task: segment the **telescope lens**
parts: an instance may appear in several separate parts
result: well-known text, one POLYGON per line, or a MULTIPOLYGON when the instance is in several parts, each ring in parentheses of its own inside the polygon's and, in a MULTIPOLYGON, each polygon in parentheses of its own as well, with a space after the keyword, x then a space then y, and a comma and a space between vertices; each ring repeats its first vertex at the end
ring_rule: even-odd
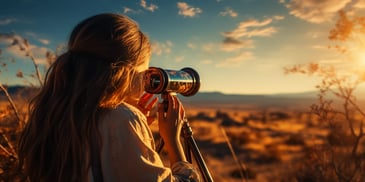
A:
POLYGON ((167 79, 167 74, 166 76, 162 68, 150 67, 145 73, 144 77, 145 85, 145 91, 149 93, 156 94, 157 94, 161 93, 165 91, 167 86, 167 81, 164 79, 167 79))
POLYGON ((153 89, 159 88, 157 87, 160 85, 161 81, 159 76, 157 75, 151 75, 150 82, 150 84, 152 88, 153 89))

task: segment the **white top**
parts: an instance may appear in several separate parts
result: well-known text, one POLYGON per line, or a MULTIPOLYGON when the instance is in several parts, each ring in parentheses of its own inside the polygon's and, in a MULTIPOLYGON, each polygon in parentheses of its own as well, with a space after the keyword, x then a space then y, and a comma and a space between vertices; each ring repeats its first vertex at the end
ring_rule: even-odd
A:
MULTIPOLYGON (((166 182, 187 181, 199 181, 199 177, 198 173, 190 163, 186 162, 176 162, 171 168, 165 167, 159 155, 155 150, 155 146, 152 133, 147 123, 146 117, 135 107, 126 103, 124 103, 114 110, 108 112, 99 125, 99 128, 102 140, 101 159, 101 165, 103 176, 105 182, 137 182, 162 181, 166 182)), ((90 169, 89 176, 92 180, 92 173, 90 169)))

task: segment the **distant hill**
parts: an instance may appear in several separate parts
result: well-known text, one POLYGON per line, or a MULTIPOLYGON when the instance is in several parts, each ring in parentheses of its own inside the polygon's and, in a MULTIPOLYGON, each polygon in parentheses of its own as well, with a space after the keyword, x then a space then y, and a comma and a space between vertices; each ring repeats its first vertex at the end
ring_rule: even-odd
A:
POLYGON ((303 93, 293 94, 282 94, 264 95, 266 94, 258 95, 254 95, 232 94, 226 94, 218 92, 202 92, 190 97, 180 97, 182 101, 188 104, 197 105, 213 105, 216 107, 220 105, 227 105, 231 104, 244 106, 257 107, 298 107, 303 108, 303 107, 307 108, 316 101, 316 93, 314 92, 303 93))
MULTIPOLYGON (((11 95, 16 93, 20 91, 21 90, 23 90, 27 87, 21 86, 17 86, 19 85, 15 86, 12 86, 6 87, 9 94, 11 94, 11 95)), ((0 95, 4 95, 4 93, 0 91, 0 95)))
MULTIPOLYGON (((31 92, 29 91, 34 90, 35 90, 35 88, 22 86, 16 85, 17 86, 12 86, 6 87, 9 94, 14 97, 15 96, 19 96, 19 95, 23 97, 27 97, 29 96, 31 92)), ((6 97, 4 92, 0 90, 0 101, 2 100, 6 100, 6 97)))
MULTIPOLYGON (((195 95, 189 97, 185 97, 178 94, 179 98, 186 104, 197 106, 212 107, 219 107, 225 105, 232 105, 246 107, 272 107, 295 108, 307 108, 311 105, 317 101, 317 91, 311 91, 311 92, 280 94, 226 94, 219 92, 199 92, 195 95)), ((8 86, 8 91, 11 95, 15 95, 21 93, 22 96, 27 96, 27 91, 32 88, 21 86, 8 86)), ((6 99, 4 93, 0 91, 0 99, 2 100, 6 99)))

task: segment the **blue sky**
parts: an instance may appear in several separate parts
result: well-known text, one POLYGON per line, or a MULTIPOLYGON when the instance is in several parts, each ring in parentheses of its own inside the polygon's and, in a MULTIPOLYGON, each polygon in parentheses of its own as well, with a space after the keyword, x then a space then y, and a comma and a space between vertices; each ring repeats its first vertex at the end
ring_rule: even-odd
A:
POLYGON ((217 91, 225 93, 250 94, 264 94, 302 92, 313 90, 317 80, 313 77, 301 75, 285 75, 282 67, 313 62, 336 65, 348 69, 363 68, 365 63, 344 61, 345 57, 337 52, 326 48, 332 43, 327 39, 329 31, 335 24, 338 11, 344 9, 356 14, 364 12, 365 6, 365 0, 215 0, 183 0, 179 1, 167 0, 58 0, 1 0, 0 13, 0 47, 2 51, 2 61, 6 62, 7 57, 15 58, 15 63, 7 61, 7 68, 1 68, 0 81, 5 84, 16 84, 23 83, 25 79, 19 79, 14 75, 20 70, 25 73, 33 72, 33 67, 30 60, 12 46, 6 35, 13 33, 29 40, 30 46, 39 64, 45 64, 44 54, 48 50, 56 50, 60 45, 65 44, 72 29, 79 21, 98 13, 110 12, 125 14, 135 20, 149 37, 152 43, 153 53, 150 65, 162 67, 168 69, 180 69, 184 67, 192 67, 198 71, 202 80, 201 91, 217 91))

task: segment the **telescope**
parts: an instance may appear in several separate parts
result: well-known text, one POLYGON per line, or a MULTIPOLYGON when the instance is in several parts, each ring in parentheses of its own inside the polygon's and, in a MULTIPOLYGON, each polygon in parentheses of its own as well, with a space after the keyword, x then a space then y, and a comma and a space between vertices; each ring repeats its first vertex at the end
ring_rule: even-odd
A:
POLYGON ((145 72, 144 77, 145 91, 152 94, 159 94, 167 92, 172 92, 179 93, 184 96, 193 96, 199 91, 200 87, 200 78, 198 72, 192 68, 188 67, 183 68, 180 70, 176 70, 164 69, 157 67, 151 67, 145 72))
MULTIPOLYGON (((179 93, 184 96, 193 96, 199 91, 200 87, 200 78, 198 73, 193 68, 187 67, 183 68, 180 70, 174 70, 164 69, 157 67, 151 67, 146 70, 143 79, 145 86, 145 91, 152 94, 159 94, 166 95, 166 93, 172 92, 179 93)), ((188 162, 192 163, 192 159, 191 155, 192 153, 198 165, 202 175, 205 182, 213 182, 213 179, 209 171, 194 139, 192 129, 189 124, 185 117, 183 126, 184 148, 184 152, 188 162)), ((165 142, 161 139, 157 147, 157 152, 160 153, 165 142)), ((165 103, 165 112, 167 109, 167 100, 164 99, 163 103, 165 103)))

